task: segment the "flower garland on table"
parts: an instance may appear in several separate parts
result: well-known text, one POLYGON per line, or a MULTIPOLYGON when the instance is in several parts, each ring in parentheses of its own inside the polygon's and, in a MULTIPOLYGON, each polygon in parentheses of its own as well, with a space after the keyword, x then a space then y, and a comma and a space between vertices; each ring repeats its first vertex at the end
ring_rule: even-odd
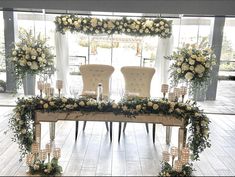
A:
POLYGON ((143 18, 139 19, 128 19, 124 17, 121 19, 101 19, 93 17, 81 17, 77 15, 72 14, 68 15, 64 15, 56 17, 54 22, 56 26, 56 30, 64 35, 66 31, 75 32, 81 32, 88 35, 106 34, 110 35, 115 34, 123 34, 135 36, 153 36, 157 35, 162 38, 169 38, 172 33, 172 21, 168 21, 162 18, 156 19, 147 19, 143 18))
POLYGON ((52 97, 48 98, 32 97, 27 99, 24 98, 18 99, 16 108, 14 109, 13 114, 9 121, 10 128, 13 130, 14 136, 13 140, 19 143, 19 145, 21 152, 21 159, 28 153, 31 151, 31 146, 33 142, 34 118, 34 114, 36 110, 40 111, 51 112, 64 112, 79 111, 83 113, 96 112, 112 112, 117 115, 117 114, 121 114, 132 118, 140 114, 154 114, 171 115, 176 117, 179 119, 184 119, 186 126, 189 125, 189 129, 188 145, 192 152, 192 160, 199 160, 199 153, 203 151, 206 147, 210 147, 209 136, 209 120, 205 114, 197 107, 193 104, 189 102, 185 103, 174 102, 170 102, 166 100, 142 99, 134 98, 130 100, 123 100, 118 103, 112 102, 107 102, 103 101, 99 103, 92 99, 80 98, 78 99, 66 98, 65 97, 61 98, 52 97))
POLYGON ((54 56, 51 52, 51 47, 46 44, 47 40, 41 38, 43 37, 39 34, 36 39, 32 34, 32 33, 31 29, 28 33, 25 29, 20 29, 19 34, 19 42, 15 43, 12 49, 12 51, 10 55, 11 60, 14 66, 14 71, 16 75, 17 79, 17 86, 21 85, 21 80, 25 77, 26 73, 33 74, 38 74, 48 69, 53 68, 53 62, 54 56))
POLYGON ((182 81, 190 83, 189 84, 190 93, 192 93, 196 90, 202 86, 204 86, 207 81, 209 80, 211 71, 212 71, 214 65, 216 64, 215 59, 216 57, 211 48, 209 48, 207 43, 204 38, 200 45, 192 44, 185 44, 182 48, 178 48, 178 50, 173 53, 173 55, 164 57, 167 59, 173 60, 173 64, 169 67, 171 72, 170 76, 172 79, 172 85, 177 86, 178 82, 182 81))

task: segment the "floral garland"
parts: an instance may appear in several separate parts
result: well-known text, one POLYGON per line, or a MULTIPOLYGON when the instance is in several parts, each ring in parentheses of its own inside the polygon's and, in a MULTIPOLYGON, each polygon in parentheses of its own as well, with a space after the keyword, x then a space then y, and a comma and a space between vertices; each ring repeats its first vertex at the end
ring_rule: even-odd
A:
POLYGON ((162 18, 156 19, 147 19, 143 18, 139 19, 128 19, 124 17, 121 19, 102 19, 90 17, 81 17, 76 15, 70 14, 72 15, 64 15, 56 17, 54 22, 56 26, 56 30, 64 35, 66 31, 75 32, 81 32, 88 35, 106 34, 110 35, 115 34, 123 34, 135 36, 153 36, 157 35, 162 38, 169 38, 172 33, 172 21, 168 21, 162 18))
POLYGON ((63 97, 63 98, 52 97, 48 98, 32 97, 27 99, 24 98, 18 99, 16 108, 14 109, 13 114, 9 121, 10 128, 12 129, 14 134, 13 141, 18 142, 21 152, 21 159, 28 153, 31 151, 31 146, 33 142, 34 120, 35 116, 34 115, 36 110, 40 111, 51 112, 64 112, 79 111, 83 113, 96 112, 112 112, 117 115, 117 114, 121 114, 132 118, 139 114, 154 114, 171 115, 176 117, 179 119, 184 119, 186 126, 189 125, 189 129, 188 130, 190 134, 188 138, 188 146, 192 152, 192 160, 199 160, 199 153, 203 151, 206 147, 210 147, 209 136, 209 120, 205 114, 193 103, 189 102, 185 103, 174 102, 170 102, 166 100, 142 99, 134 98, 130 100, 123 100, 118 103, 112 102, 97 102, 92 99, 82 98, 76 99, 63 97))
POLYGON ((19 32, 19 42, 15 43, 12 49, 12 51, 10 57, 15 69, 15 73, 17 78, 18 84, 19 85, 21 84, 20 80, 24 78, 26 74, 26 73, 33 74, 38 74, 44 71, 53 67, 53 62, 54 56, 51 52, 51 47, 50 47, 46 44, 47 40, 45 39, 41 39, 41 35, 39 34, 36 39, 32 34, 32 31, 28 32, 26 30, 22 29, 19 32))
POLYGON ((200 45, 192 44, 185 44, 182 48, 178 48, 178 50, 173 53, 173 55, 164 57, 167 59, 173 60, 173 64, 169 67, 171 72, 170 76, 172 79, 172 85, 176 86, 180 81, 189 82, 190 86, 190 92, 202 86, 207 82, 210 77, 210 74, 212 70, 214 65, 216 64, 215 59, 216 57, 212 50, 208 45, 204 38, 200 45))

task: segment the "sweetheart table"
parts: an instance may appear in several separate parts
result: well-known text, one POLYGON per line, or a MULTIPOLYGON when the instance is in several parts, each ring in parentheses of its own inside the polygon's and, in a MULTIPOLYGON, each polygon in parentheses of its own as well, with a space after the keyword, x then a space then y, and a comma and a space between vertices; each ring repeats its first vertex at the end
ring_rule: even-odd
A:
MULTIPOLYGON (((112 141, 112 123, 115 122, 122 122, 143 123, 152 123, 161 124, 165 126, 177 126, 179 127, 178 134, 178 147, 179 155, 181 150, 184 146, 186 141, 186 138, 187 130, 185 126, 184 119, 180 120, 173 116, 168 115, 144 114, 135 116, 135 118, 131 118, 124 115, 115 115, 111 112, 99 112, 81 113, 80 111, 66 112, 44 112, 36 111, 35 116, 35 136, 36 140, 40 145, 41 143, 41 122, 56 122, 60 120, 67 121, 105 121, 110 122, 110 138, 112 141)), ((119 138, 120 136, 120 131, 119 133, 119 138)))

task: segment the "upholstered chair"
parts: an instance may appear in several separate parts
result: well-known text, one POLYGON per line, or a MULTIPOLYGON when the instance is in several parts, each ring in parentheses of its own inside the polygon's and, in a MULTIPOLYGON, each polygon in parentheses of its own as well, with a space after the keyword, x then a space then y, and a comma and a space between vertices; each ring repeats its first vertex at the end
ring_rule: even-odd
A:
MULTIPOLYGON (((125 66, 121 68, 121 71, 124 77, 125 83, 125 96, 129 97, 133 96, 137 97, 146 98, 150 97, 150 95, 151 81, 155 72, 155 70, 156 69, 147 67, 129 66, 125 66)), ((121 130, 122 123, 120 121, 119 126, 119 135, 118 140, 120 140, 121 130)), ((125 121, 123 131, 124 133, 127 124, 125 121)), ((146 127, 147 133, 149 132, 148 125, 146 122, 146 127)))
MULTIPOLYGON (((104 99, 107 98, 109 98, 109 90, 110 84, 109 86, 109 81, 113 72, 114 72, 114 67, 113 67, 109 65, 93 64, 89 64, 85 65, 81 65, 80 68, 80 72, 82 77, 83 83, 83 87, 82 94, 80 95, 91 97, 89 96, 96 98, 97 88, 99 83, 101 83, 103 88, 103 95, 104 99)), ((78 121, 76 121, 76 127, 75 136, 75 140, 77 139, 78 127, 78 121)), ((83 128, 84 131, 86 126, 86 121, 84 121, 83 128)), ((107 131, 108 131, 108 124, 109 123, 105 122, 107 131)))

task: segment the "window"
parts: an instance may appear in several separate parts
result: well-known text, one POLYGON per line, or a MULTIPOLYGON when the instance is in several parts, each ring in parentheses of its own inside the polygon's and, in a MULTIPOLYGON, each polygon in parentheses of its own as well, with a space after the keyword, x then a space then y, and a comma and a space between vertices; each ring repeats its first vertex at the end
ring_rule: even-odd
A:
POLYGON ((3 13, 4 12, 0 11, 0 80, 6 81, 6 68, 5 55, 5 51, 4 47, 5 49, 4 42, 5 44, 4 39, 4 24, 3 13))

